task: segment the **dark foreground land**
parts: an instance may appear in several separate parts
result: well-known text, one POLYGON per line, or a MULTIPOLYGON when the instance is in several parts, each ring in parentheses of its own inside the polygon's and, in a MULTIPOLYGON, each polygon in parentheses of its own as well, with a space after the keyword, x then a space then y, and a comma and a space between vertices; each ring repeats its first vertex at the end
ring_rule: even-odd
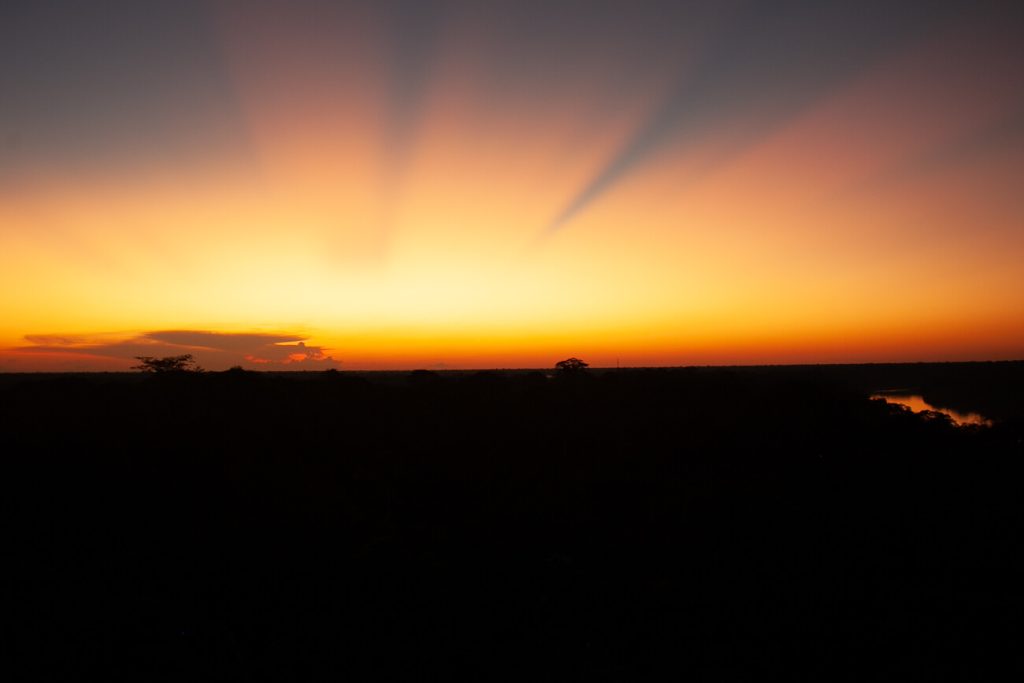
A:
POLYGON ((549 377, 542 373, 265 374, 0 376, 6 564, 7 680, 255 681, 348 680, 527 680, 859 681, 1014 680, 1021 674, 1021 533, 1024 520, 1024 363, 610 371, 549 377), (981 412, 998 421, 991 428, 959 428, 937 415, 915 415, 867 396, 885 388, 915 388, 934 404, 981 412))

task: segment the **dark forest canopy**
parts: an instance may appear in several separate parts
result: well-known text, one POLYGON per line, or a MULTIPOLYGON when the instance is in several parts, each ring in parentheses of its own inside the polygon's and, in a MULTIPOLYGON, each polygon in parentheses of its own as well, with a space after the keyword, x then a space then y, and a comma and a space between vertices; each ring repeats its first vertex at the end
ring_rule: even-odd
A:
POLYGON ((5 495, 14 529, 19 661, 47 678, 204 678, 249 680, 466 674, 477 680, 521 680, 542 669, 567 678, 737 680, 785 676, 802 680, 982 678, 1004 671, 1019 593, 1022 459, 1021 364, 983 364, 628 370, 388 373, 178 373, 0 376, 0 424, 4 441, 5 495), (868 398, 870 391, 899 386, 953 396, 1001 418, 990 428, 959 428, 938 414, 918 414, 868 398))

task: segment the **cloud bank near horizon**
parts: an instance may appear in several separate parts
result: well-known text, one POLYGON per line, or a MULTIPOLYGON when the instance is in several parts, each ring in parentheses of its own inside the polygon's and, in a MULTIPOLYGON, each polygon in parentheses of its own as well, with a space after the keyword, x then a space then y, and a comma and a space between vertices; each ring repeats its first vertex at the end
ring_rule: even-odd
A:
POLYGON ((220 332, 208 330, 157 330, 127 336, 101 335, 30 334, 23 337, 30 345, 14 348, 15 352, 29 354, 64 355, 92 361, 125 360, 125 368, 139 356, 163 356, 191 354, 202 367, 212 370, 222 370, 234 366, 266 368, 300 366, 334 367, 341 363, 325 352, 323 346, 307 345, 308 336, 295 334, 243 333, 220 332))

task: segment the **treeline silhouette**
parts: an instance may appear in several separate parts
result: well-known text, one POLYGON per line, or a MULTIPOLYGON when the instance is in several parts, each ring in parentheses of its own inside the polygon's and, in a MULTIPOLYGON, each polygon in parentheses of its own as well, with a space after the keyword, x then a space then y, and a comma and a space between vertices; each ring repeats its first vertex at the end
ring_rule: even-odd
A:
POLYGON ((1000 365, 859 366, 543 372, 269 373, 253 372, 0 376, 0 402, 13 631, 9 643, 19 680, 381 680, 386 679, 565 680, 878 680, 993 679, 1020 665, 1015 630, 1020 614, 1023 426, 1018 406, 1022 363, 1000 365), (993 428, 960 428, 938 414, 917 414, 867 397, 871 391, 905 384, 992 402, 993 428))

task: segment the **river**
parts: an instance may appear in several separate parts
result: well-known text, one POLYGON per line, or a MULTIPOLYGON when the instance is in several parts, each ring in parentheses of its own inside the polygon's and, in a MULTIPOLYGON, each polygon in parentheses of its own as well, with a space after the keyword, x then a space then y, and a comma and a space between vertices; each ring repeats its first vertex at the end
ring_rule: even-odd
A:
POLYGON ((895 391, 881 391, 872 395, 871 399, 882 399, 888 402, 905 406, 915 412, 930 411, 939 412, 949 416, 954 423, 961 426, 968 425, 991 425, 991 421, 980 414, 971 412, 965 413, 948 408, 934 406, 925 401, 922 395, 895 391))

